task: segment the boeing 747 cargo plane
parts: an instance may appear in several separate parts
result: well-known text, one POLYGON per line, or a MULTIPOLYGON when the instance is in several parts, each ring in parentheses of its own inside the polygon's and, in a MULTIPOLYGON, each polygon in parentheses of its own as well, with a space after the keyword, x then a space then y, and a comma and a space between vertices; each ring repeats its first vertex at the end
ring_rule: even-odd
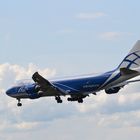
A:
POLYGON ((70 101, 78 101, 79 103, 83 103, 83 99, 92 94, 92 95, 96 95, 96 93, 104 89, 107 94, 113 94, 118 93, 121 88, 130 83, 140 81, 140 80, 130 80, 130 79, 140 75, 140 41, 137 41, 137 42, 132 49, 128 54, 123 60, 118 67, 111 71, 98 75, 92 75, 82 77, 65 79, 61 80, 51 81, 49 81, 43 77, 37 72, 34 73, 32 77, 33 81, 32 83, 26 83, 17 85, 7 90, 6 93, 9 96, 17 99, 18 101, 17 107, 18 106, 22 106, 21 101, 21 99, 27 99, 25 98, 33 99, 37 99, 41 97, 52 96, 54 96, 57 102, 58 103, 62 103, 62 101, 61 97, 64 96, 68 96, 67 100, 70 101))

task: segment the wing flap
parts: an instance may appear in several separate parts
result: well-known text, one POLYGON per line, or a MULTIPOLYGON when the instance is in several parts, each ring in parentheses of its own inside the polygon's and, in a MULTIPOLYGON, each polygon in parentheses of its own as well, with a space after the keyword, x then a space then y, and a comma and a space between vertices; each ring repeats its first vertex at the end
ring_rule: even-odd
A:
POLYGON ((32 77, 33 80, 37 83, 43 88, 47 88, 46 89, 52 86, 52 84, 38 73, 39 72, 35 72, 32 77))

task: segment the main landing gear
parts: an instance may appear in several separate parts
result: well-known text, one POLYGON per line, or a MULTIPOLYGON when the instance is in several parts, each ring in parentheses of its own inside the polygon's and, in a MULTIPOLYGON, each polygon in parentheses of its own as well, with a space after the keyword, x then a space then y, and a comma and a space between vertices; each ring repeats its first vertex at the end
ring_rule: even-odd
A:
POLYGON ((55 99, 57 102, 58 103, 62 103, 63 102, 61 98, 59 97, 61 96, 56 96, 55 99))
POLYGON ((79 100, 78 98, 78 103, 83 103, 83 99, 81 97, 79 100))
POLYGON ((22 100, 18 99, 17 98, 18 101, 17 106, 20 107, 22 106, 22 103, 20 101, 22 100))
POLYGON ((69 101, 77 101, 79 103, 83 103, 83 98, 78 98, 76 97, 74 98, 71 97, 66 99, 69 101))

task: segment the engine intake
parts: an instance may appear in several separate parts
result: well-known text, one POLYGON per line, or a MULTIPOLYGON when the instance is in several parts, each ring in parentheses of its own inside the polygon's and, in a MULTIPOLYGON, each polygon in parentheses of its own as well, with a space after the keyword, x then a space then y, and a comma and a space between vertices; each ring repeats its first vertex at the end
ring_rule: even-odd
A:
POLYGON ((41 94, 39 94, 40 88, 40 86, 33 84, 29 86, 26 86, 26 91, 28 94, 30 99, 36 99, 41 97, 41 94))

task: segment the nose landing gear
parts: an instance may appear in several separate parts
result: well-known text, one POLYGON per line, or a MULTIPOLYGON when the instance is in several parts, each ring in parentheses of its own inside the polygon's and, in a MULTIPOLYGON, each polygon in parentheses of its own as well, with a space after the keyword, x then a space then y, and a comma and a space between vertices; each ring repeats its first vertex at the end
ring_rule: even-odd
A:
POLYGON ((20 107, 22 106, 22 103, 20 101, 22 100, 18 99, 17 98, 18 101, 17 106, 20 107))

